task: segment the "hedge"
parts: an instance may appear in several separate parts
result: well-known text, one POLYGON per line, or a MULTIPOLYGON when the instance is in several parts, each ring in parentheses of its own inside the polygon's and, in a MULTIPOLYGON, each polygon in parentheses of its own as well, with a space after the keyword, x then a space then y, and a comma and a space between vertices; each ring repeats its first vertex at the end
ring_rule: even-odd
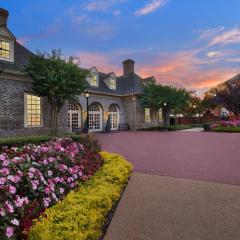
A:
POLYGON ((132 170, 132 165, 126 161, 123 157, 119 155, 102 152, 101 154, 104 160, 104 164, 96 174, 88 181, 81 186, 80 186, 79 190, 70 192, 63 201, 58 203, 54 206, 46 210, 43 216, 36 220, 34 225, 29 232, 29 240, 64 240, 68 239, 75 240, 98 240, 102 234, 102 227, 105 223, 107 214, 110 212, 115 203, 119 200, 121 193, 129 178, 132 170))
MULTIPOLYGON (((32 144, 39 145, 45 142, 50 141, 53 137, 46 135, 41 135, 37 136, 32 136, 8 137, 4 137, 0 138, 0 151, 3 146, 14 147, 20 147, 27 144, 32 144)), ((64 134, 59 137, 69 137, 73 139, 74 141, 82 143, 84 146, 88 147, 91 151, 96 152, 100 151, 102 149, 101 148, 97 141, 92 138, 91 135, 86 136, 77 134, 64 134)))

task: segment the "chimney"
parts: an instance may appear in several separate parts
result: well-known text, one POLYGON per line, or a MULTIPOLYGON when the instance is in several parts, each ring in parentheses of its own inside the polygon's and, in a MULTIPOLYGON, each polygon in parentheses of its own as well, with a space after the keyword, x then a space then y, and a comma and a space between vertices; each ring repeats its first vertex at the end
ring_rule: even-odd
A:
POLYGON ((3 26, 7 27, 7 22, 9 14, 9 12, 7 10, 0 8, 0 27, 3 26))
POLYGON ((134 73, 134 67, 135 61, 131 59, 126 59, 128 60, 123 61, 123 72, 124 76, 126 76, 132 73, 134 73))

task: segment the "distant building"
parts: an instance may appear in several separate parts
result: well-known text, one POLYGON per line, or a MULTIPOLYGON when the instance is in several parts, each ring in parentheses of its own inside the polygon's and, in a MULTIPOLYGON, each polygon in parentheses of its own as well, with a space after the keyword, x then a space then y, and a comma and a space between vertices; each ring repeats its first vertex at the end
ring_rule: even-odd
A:
MULTIPOLYGON (((23 73, 24 68, 33 53, 18 43, 13 33, 8 28, 7 23, 9 12, 0 8, 0 67, 4 69, 0 76, 0 136, 19 135, 42 134, 49 132, 49 106, 46 100, 34 95, 32 89, 32 80, 23 73)), ((112 131, 142 128, 148 126, 152 126, 158 124, 152 119, 150 109, 144 109, 141 104, 139 97, 142 93, 143 89, 143 84, 155 81, 154 77, 142 78, 135 73, 134 68, 135 62, 130 59, 123 61, 123 75, 118 77, 113 73, 103 73, 98 71, 97 67, 90 68, 90 74, 86 80, 89 86, 87 90, 90 94, 89 103, 89 129, 93 132, 105 130, 108 117, 110 116, 112 131)), ((76 102, 69 102, 61 111, 58 124, 61 131, 82 131, 87 114, 85 94, 81 94, 76 102)))

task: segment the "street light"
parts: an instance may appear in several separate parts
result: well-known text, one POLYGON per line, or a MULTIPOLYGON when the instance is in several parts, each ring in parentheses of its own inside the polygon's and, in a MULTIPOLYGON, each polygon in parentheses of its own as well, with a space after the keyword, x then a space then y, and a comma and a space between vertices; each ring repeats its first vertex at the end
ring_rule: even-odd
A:
POLYGON ((89 129, 89 99, 90 95, 89 92, 86 92, 85 97, 86 95, 87 107, 87 116, 86 121, 87 127, 86 132, 88 135, 89 129))
POLYGON ((163 103, 164 109, 164 129, 165 129, 167 124, 166 123, 167 119, 165 118, 167 118, 166 113, 166 109, 167 103, 165 102, 163 103))

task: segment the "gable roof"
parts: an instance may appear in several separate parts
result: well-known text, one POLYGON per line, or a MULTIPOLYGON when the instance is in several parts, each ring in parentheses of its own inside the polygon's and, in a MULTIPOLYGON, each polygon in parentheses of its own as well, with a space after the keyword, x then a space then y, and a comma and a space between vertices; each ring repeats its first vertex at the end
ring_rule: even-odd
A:
POLYGON ((29 60, 32 55, 33 57, 33 53, 27 49, 19 43, 16 40, 14 43, 14 63, 0 60, 0 67, 5 69, 19 71, 24 71, 24 69, 29 60))

